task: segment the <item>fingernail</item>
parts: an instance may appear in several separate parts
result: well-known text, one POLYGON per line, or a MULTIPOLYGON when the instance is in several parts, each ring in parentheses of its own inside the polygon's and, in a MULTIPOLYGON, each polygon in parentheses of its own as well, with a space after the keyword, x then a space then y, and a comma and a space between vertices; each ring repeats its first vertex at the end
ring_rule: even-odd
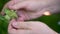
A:
POLYGON ((13 28, 14 26, 16 29, 18 24, 15 22, 13 22, 12 24, 13 28))

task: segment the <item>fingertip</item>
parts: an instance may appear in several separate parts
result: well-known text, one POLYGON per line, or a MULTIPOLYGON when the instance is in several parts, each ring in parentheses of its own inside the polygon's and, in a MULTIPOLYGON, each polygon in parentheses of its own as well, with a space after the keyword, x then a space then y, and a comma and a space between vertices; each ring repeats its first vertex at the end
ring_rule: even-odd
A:
POLYGON ((14 22, 13 21, 12 26, 16 28, 18 24, 16 23, 18 22, 14 22))
POLYGON ((10 1, 7 3, 7 7, 10 9, 12 9, 12 6, 16 3, 14 1, 10 1))

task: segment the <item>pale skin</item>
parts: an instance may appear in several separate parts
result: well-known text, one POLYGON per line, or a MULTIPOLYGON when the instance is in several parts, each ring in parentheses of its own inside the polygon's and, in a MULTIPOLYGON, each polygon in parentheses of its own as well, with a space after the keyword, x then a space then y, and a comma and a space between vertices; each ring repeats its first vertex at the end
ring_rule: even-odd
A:
MULTIPOLYGON (((10 21, 10 23, 8 28, 8 32, 9 34, 59 34, 57 32, 54 31, 45 24, 43 22, 39 22, 37 21, 37 22, 33 21, 32 22, 23 22, 25 20, 35 19, 35 18, 41 17, 42 15, 44 15, 44 12, 48 11, 49 12, 49 16, 50 14, 55 13, 57 12, 57 10, 59 10, 60 8, 59 8, 60 7, 59 4, 58 4, 59 0, 12 0, 10 1, 6 4, 5 9, 6 7, 12 10, 16 10, 19 17, 17 18, 17 21, 15 21, 15 19, 14 19, 10 21), (26 26, 26 28, 28 28, 28 30, 25 29, 21 29, 21 27, 19 27, 24 25, 21 25, 21 21, 22 23, 27 24, 28 23, 29 25, 26 26), (19 24, 16 26, 16 25, 13 25, 14 22, 15 24, 19 24), (15 27, 15 28, 12 28, 12 26, 15 27), (32 27, 31 29, 30 27, 32 27), (17 30, 15 28, 17 28, 17 30), (28 26, 31 25, 31 26, 28 26), (53 9, 53 10, 52 10, 53 9), (12 25, 12 26, 11 25, 12 25), (29 28, 28 27, 29 27, 29 28)), ((25 27, 24 27, 25 28, 25 27)))
POLYGON ((11 21, 8 28, 8 34, 59 34, 51 29, 51 28, 48 27, 46 24, 44 24, 43 22, 39 22, 39 21, 27 21, 27 22, 20 22, 20 21, 16 22, 14 19, 12 20, 11 21), (17 24, 16 24, 17 23, 17 24), (13 28, 14 27, 14 28, 13 28))

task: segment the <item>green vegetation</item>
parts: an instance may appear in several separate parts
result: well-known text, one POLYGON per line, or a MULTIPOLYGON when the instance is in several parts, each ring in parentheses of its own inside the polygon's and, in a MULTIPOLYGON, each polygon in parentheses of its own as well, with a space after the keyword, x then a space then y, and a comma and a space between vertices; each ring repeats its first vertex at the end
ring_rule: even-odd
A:
POLYGON ((0 14, 0 34, 8 34, 7 30, 8 28, 8 20, 7 20, 2 16, 0 14))
POLYGON ((4 12, 6 15, 4 17, 8 20, 12 19, 13 18, 17 18, 18 17, 15 11, 13 10, 5 9, 4 12))

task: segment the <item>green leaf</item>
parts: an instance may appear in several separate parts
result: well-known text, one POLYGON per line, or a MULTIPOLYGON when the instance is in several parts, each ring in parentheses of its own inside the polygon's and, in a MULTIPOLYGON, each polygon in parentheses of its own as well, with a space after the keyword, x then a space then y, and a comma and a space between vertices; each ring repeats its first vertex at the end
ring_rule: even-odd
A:
POLYGON ((4 18, 5 17, 0 15, 0 34, 8 34, 8 23, 9 21, 4 18))
POLYGON ((4 19, 10 20, 10 17, 7 15, 3 16, 6 18, 4 19))
POLYGON ((9 20, 13 18, 17 18, 17 15, 15 11, 13 10, 5 9, 4 11, 6 15, 5 14, 5 18, 7 18, 9 20))

